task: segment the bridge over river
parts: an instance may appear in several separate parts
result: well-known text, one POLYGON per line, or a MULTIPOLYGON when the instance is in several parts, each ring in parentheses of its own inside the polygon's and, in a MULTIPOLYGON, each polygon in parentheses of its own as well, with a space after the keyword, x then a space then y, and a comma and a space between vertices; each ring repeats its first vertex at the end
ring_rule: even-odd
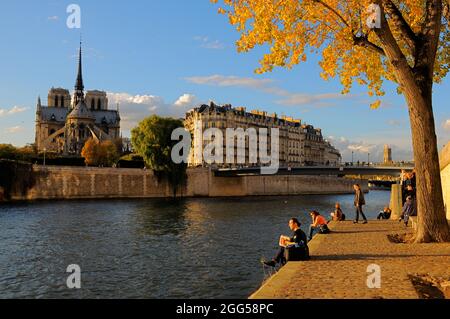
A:
MULTIPOLYGON (((289 168, 285 167, 279 169, 276 175, 288 175, 323 176, 355 177, 368 179, 370 183, 379 186, 388 186, 398 181, 400 177, 402 170, 408 171, 412 171, 415 167, 407 166, 396 167, 376 166, 312 166, 310 167, 289 168)), ((235 168, 213 169, 213 172, 216 177, 229 177, 256 176, 261 175, 261 169, 258 167, 251 167, 247 168, 235 168)))

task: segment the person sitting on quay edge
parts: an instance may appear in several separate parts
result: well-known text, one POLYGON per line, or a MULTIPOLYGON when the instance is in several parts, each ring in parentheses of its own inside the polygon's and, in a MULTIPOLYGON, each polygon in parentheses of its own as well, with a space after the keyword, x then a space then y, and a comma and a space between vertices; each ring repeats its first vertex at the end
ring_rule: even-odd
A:
POLYGON ((279 263, 283 266, 286 262, 285 253, 287 248, 293 246, 304 247, 306 252, 308 251, 306 234, 300 229, 301 224, 297 218, 292 218, 289 222, 289 228, 294 232, 292 237, 285 236, 281 236, 279 245, 280 245, 278 252, 274 258, 270 261, 263 261, 264 264, 271 267, 275 267, 279 263))
POLYGON ((402 215, 399 220, 400 223, 403 219, 404 221, 405 226, 408 226, 410 216, 417 216, 417 207, 415 199, 413 196, 408 196, 405 204, 402 211, 402 215))
POLYGON ((408 185, 404 191, 403 194, 403 204, 402 202, 403 206, 406 202, 407 197, 411 196, 411 197, 415 198, 416 194, 416 192, 413 187, 412 185, 408 185))
POLYGON ((334 221, 345 221, 345 219, 346 217, 341 208, 340 203, 336 203, 334 212, 331 213, 331 220, 334 221))
POLYGON ((319 212, 315 211, 311 211, 310 214, 313 223, 310 225, 308 241, 311 241, 315 233, 319 232, 317 233, 326 234, 330 232, 330 231, 328 227, 328 223, 325 218, 325 217, 321 216, 319 212))
POLYGON ((388 207, 386 206, 383 211, 381 211, 377 218, 379 220, 389 220, 391 218, 392 210, 388 207))
POLYGON ((354 220, 354 224, 357 224, 359 221, 359 217, 361 213, 361 217, 362 216, 364 220, 363 224, 367 224, 368 222, 366 217, 364 213, 363 212, 363 207, 366 203, 365 201, 364 194, 359 184, 355 184, 354 186, 355 194, 354 205, 356 208, 356 219, 354 220))

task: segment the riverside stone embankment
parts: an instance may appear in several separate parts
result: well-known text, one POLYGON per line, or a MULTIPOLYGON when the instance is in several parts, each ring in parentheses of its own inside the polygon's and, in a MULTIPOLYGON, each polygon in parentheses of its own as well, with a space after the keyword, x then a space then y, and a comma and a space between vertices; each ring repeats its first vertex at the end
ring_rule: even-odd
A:
MULTIPOLYGON (((355 225, 351 222, 332 223, 331 227, 333 231, 330 235, 317 235, 309 245, 313 259, 307 262, 290 262, 250 297, 256 299, 320 299, 327 298, 364 299, 377 298, 400 299, 415 299, 423 297, 432 290, 436 291, 437 285, 445 298, 450 298, 450 243, 438 244, 418 244, 410 245, 398 243, 389 240, 389 236, 413 232, 412 228, 405 228, 403 224, 393 220, 388 221, 372 221, 367 225, 355 225), (369 265, 376 265, 380 267, 381 275, 381 286, 377 288, 370 288, 367 284, 369 265)), ((447 211, 447 218, 450 222, 450 142, 440 154, 440 161, 443 193, 447 211)))
MULTIPOLYGON (((32 182, 25 188, 20 185, 11 185, 9 196, 11 200, 81 199, 118 198, 161 198, 173 196, 173 192, 167 181, 158 179, 151 170, 77 167, 53 167, 33 166, 29 177, 32 182)), ((353 180, 329 176, 269 176, 216 177, 209 169, 188 169, 187 174, 187 183, 178 189, 177 195, 185 197, 230 197, 253 196, 275 196, 309 194, 344 194, 353 192, 352 185, 357 182, 367 186, 367 181, 353 180)), ((13 180, 12 183, 24 183, 22 176, 21 180, 13 180)))
POLYGON ((332 233, 327 235, 317 235, 310 244, 311 260, 306 262, 290 262, 275 275, 259 290, 250 297, 254 299, 416 299, 421 298, 421 288, 425 287, 426 294, 427 284, 417 285, 417 281, 424 279, 432 281, 435 286, 435 295, 446 294, 450 299, 450 243, 442 244, 402 244, 391 241, 388 236, 412 232, 411 228, 405 229, 404 225, 395 221, 371 221, 366 225, 359 224, 355 226, 351 221, 331 224, 332 233), (379 287, 368 285, 368 279, 372 284, 373 265, 379 266, 379 287))

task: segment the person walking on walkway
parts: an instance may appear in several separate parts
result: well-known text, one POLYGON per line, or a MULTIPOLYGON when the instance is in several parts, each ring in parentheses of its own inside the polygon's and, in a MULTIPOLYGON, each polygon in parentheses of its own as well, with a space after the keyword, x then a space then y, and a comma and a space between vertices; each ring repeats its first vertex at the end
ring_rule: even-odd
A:
POLYGON ((365 201, 364 194, 359 184, 355 184, 354 187, 355 193, 355 197, 354 204, 356 208, 356 220, 355 218, 354 222, 356 225, 359 221, 359 216, 361 215, 364 220, 363 224, 367 224, 368 222, 366 217, 364 213, 363 212, 363 207, 366 203, 365 201))

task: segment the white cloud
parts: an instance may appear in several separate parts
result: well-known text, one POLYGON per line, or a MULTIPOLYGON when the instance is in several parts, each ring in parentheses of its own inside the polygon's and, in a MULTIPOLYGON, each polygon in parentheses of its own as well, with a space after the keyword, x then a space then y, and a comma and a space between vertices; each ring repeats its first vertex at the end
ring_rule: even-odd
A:
POLYGON ((12 115, 13 114, 22 113, 28 110, 28 108, 24 107, 14 106, 8 113, 12 115))
POLYGON ((446 120, 443 124, 443 128, 446 130, 450 131, 450 119, 446 120))
POLYGON ((24 128, 20 126, 16 126, 14 127, 6 128, 6 132, 13 134, 14 133, 18 133, 24 131, 24 128))
POLYGON ((48 20, 51 21, 58 21, 59 19, 59 17, 57 16, 52 16, 48 17, 48 20))
POLYGON ((349 98, 349 95, 342 95, 341 93, 337 93, 315 94, 317 95, 311 94, 297 93, 295 94, 288 94, 286 98, 281 100, 277 101, 278 104, 290 106, 301 105, 313 105, 317 107, 327 107, 335 105, 329 102, 324 101, 330 100, 334 100, 338 99, 349 98))
POLYGON ((181 96, 180 96, 178 100, 174 103, 175 106, 182 107, 193 107, 196 102, 196 98, 194 95, 190 94, 185 94, 181 96))
POLYGON ((14 107, 8 110, 6 109, 0 109, 0 117, 11 115, 16 115, 14 114, 22 113, 28 110, 28 108, 24 107, 14 106, 14 107))
POLYGON ((192 94, 183 94, 174 104, 166 103, 162 97, 148 94, 146 95, 134 95, 127 93, 119 93, 109 92, 108 97, 110 105, 115 106, 118 102, 120 106, 121 123, 121 127, 126 133, 137 125, 144 118, 154 114, 161 116, 180 118, 184 118, 186 112, 192 108, 195 98, 192 94))
POLYGON ((195 39, 194 40, 201 43, 201 47, 203 48, 217 50, 221 50, 225 48, 225 44, 222 43, 218 40, 210 40, 209 37, 203 36, 197 36, 193 38, 195 39))
POLYGON ((199 76, 184 78, 188 82, 200 85, 207 85, 223 87, 237 87, 250 88, 270 94, 282 97, 275 103, 287 106, 310 105, 316 107, 327 107, 334 106, 334 101, 341 99, 352 98, 352 95, 343 95, 340 93, 327 93, 319 94, 297 93, 293 93, 274 85, 274 81, 270 79, 259 79, 246 77, 215 75, 209 76, 199 76))
MULTIPOLYGON (((371 143, 363 141, 355 142, 343 137, 338 138, 331 136, 327 139, 341 152, 344 162, 351 162, 352 158, 352 151, 353 155, 354 162, 360 161, 361 162, 367 162, 370 152, 370 162, 382 162, 384 157, 384 149, 385 143, 378 142, 374 143, 371 143)), ((392 147, 393 159, 396 161, 409 161, 413 159, 412 150, 397 146, 398 145, 390 145, 391 149, 392 147)))
POLYGON ((391 119, 387 121, 387 124, 391 126, 401 127, 401 126, 405 125, 405 121, 403 120, 402 120, 391 119))
POLYGON ((224 87, 238 86, 239 87, 248 87, 258 89, 263 89, 269 84, 273 82, 273 80, 267 79, 258 79, 246 77, 231 76, 215 75, 209 76, 201 76, 191 77, 185 78, 188 82, 201 85, 208 85, 224 87))

